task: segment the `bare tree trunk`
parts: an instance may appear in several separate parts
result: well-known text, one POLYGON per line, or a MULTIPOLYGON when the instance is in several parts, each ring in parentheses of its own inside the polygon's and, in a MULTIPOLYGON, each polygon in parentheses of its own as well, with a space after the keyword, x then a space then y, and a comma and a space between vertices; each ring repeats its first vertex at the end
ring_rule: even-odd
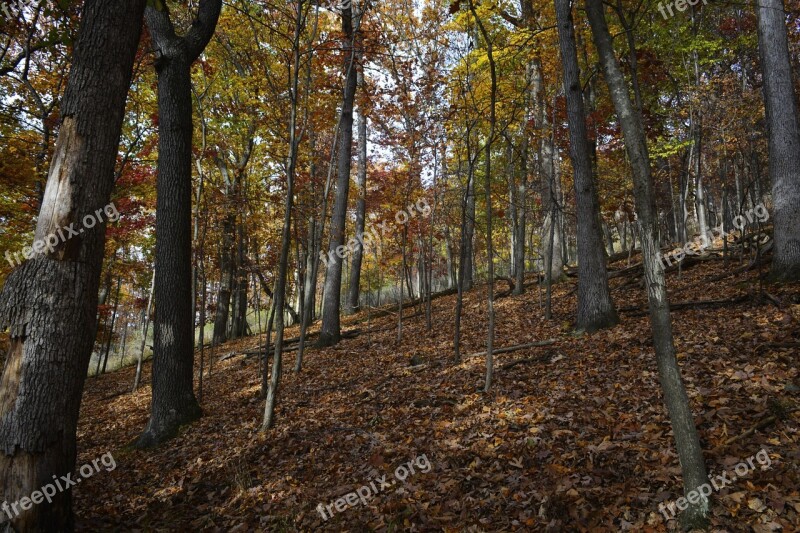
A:
POLYGON ((474 237, 476 214, 475 185, 475 163, 476 157, 470 153, 468 156, 468 178, 467 191, 466 214, 462 231, 465 233, 465 237, 462 241, 463 250, 461 254, 461 259, 460 263, 464 265, 462 270, 459 274, 459 279, 463 278, 462 287, 462 291, 468 291, 472 289, 474 284, 474 272, 475 268, 474 263, 474 237))
MULTIPOLYGON (((457 291, 457 299, 455 311, 454 346, 454 362, 458 364, 461 360, 460 349, 461 327, 461 321, 463 309, 463 303, 464 293, 466 289, 465 283, 466 271, 468 266, 467 259, 468 253, 467 244, 468 234, 466 230, 466 220, 468 216, 467 210, 470 184, 468 183, 465 189, 461 209, 461 225, 462 229, 461 234, 459 265, 458 277, 456 281, 457 291)), ((472 180, 473 174, 468 174, 468 180, 472 180)))
MULTIPOLYGON (((114 183, 114 171, 126 99, 141 28, 145 0, 86 0, 82 5, 80 30, 60 112, 61 124, 34 238, 41 240, 72 224, 85 232, 49 250, 43 250, 10 274, 0 295, 0 328, 9 328, 10 344, 0 384, 0 501, 16 502, 53 481, 53 476, 66 476, 74 471, 77 452, 76 433, 80 404, 94 341, 98 293, 105 242, 105 219, 91 228, 82 223, 109 204, 114 183)), ((18 531, 71 531, 74 526, 70 489, 56 494, 51 502, 42 502, 8 519, 5 513, 0 514, 0 528, 18 531)))
POLYGON ((155 446, 176 435, 180 427, 203 415, 194 393, 194 334, 195 312, 192 296, 192 141, 193 129, 192 118, 191 67, 213 35, 221 10, 221 0, 202 0, 194 23, 185 37, 177 37, 167 11, 148 7, 145 14, 150 33, 160 54, 156 66, 158 78, 159 128, 158 176, 157 183, 158 205, 156 220, 156 262, 155 293, 157 302, 154 329, 154 349, 151 416, 142 434, 135 442, 135 447, 146 448, 155 446))
POLYGON ((150 319, 152 312, 154 296, 155 278, 155 270, 154 270, 149 291, 148 301, 143 322, 141 345, 138 358, 134 385, 132 391, 137 392, 141 379, 144 355, 149 328, 150 319))
POLYGON ((577 208, 578 270, 578 305, 576 329, 592 332, 616 325, 619 321, 609 290, 606 263, 601 230, 599 226, 599 203, 593 177, 582 89, 579 72, 572 14, 570 0, 555 0, 558 30, 561 53, 570 135, 570 155, 574 172, 574 184, 577 208))
POLYGON ((800 281, 800 128, 797 103, 793 88, 792 68, 789 56, 785 12, 782 0, 762 0, 757 4, 759 46, 764 79, 763 88, 769 136, 769 173, 772 184, 774 211, 774 237, 775 241, 772 268, 772 275, 775 279, 787 281, 800 281))
POLYGON ((709 512, 709 501, 698 489, 708 482, 704 460, 688 397, 675 354, 670 313, 663 266, 659 258, 659 248, 656 241, 655 207, 648 150, 641 116, 631 102, 628 86, 624 78, 615 55, 601 0, 586 0, 586 9, 603 71, 616 111, 621 123, 627 152, 634 173, 634 190, 640 227, 645 276, 650 310, 650 318, 659 376, 670 418, 684 479, 685 495, 695 490, 701 495, 696 503, 690 501, 683 517, 686 528, 702 527, 707 523, 709 512))
POLYGON ((249 277, 244 265, 248 239, 244 220, 240 220, 237 225, 237 241, 234 265, 234 281, 232 295, 232 314, 230 322, 230 330, 228 336, 228 340, 235 340, 245 337, 249 332, 249 326, 247 322, 247 313, 248 307, 247 303, 249 288, 249 277))
MULTIPOLYGON (((235 225, 235 216, 232 212, 225 216, 223 222, 220 255, 220 281, 217 299, 217 306, 213 338, 213 344, 218 345, 227 341, 229 316, 231 301, 231 296, 234 278, 234 264, 232 255, 234 243, 235 225)), ((229 190, 227 196, 233 195, 229 190)))
POLYGON ((112 318, 109 333, 108 331, 107 340, 105 348, 102 369, 102 374, 106 374, 108 360, 110 353, 114 330, 115 328, 118 314, 120 293, 121 289, 122 277, 118 276, 114 307, 112 313, 112 318))
POLYGON ((323 347, 337 344, 341 338, 340 313, 342 274, 342 260, 335 254, 344 246, 346 214, 348 200, 352 153, 353 123, 353 112, 355 96, 357 88, 357 61, 355 43, 360 17, 354 16, 352 4, 342 10, 342 25, 344 36, 344 48, 347 52, 347 58, 345 62, 345 81, 343 89, 343 100, 338 138, 338 171, 336 193, 331 221, 329 255, 324 293, 323 316, 318 346, 323 347))
POLYGON ((532 80, 536 110, 534 114, 535 125, 540 134, 541 140, 538 147, 541 181, 541 199, 542 211, 545 215, 542 226, 542 242, 541 257, 552 257, 547 278, 557 281, 563 276, 563 244, 560 230, 553 231, 553 240, 545 237, 551 233, 550 228, 552 224, 558 224, 558 198, 554 142, 549 131, 550 125, 543 95, 544 91, 544 83, 541 62, 537 59, 532 66, 532 80), (555 250, 548 249, 551 245, 555 250))
POLYGON ((487 229, 487 250, 488 272, 487 307, 488 322, 487 335, 486 370, 484 392, 488 392, 491 388, 494 371, 494 355, 493 351, 495 332, 494 290, 495 286, 494 275, 494 254, 492 228, 493 219, 491 190, 492 172, 492 150, 495 134, 496 124, 497 78, 496 66, 493 53, 493 43, 488 33, 476 11, 473 0, 469 0, 469 6, 485 42, 487 50, 487 58, 489 63, 491 83, 490 100, 489 134, 485 146, 485 194, 487 229))
POLYGON ((305 0, 298 0, 296 6, 296 13, 293 44, 293 59, 290 97, 291 101, 289 128, 289 147, 285 209, 279 265, 279 271, 275 286, 275 307, 277 314, 276 335, 272 374, 267 394, 264 419, 261 430, 265 431, 273 427, 275 418, 275 410, 279 385, 281 377, 284 334, 284 314, 283 309, 286 296, 286 279, 288 271, 288 263, 291 244, 291 227, 297 156, 299 140, 297 134, 298 97, 301 53, 300 42, 306 19, 305 0))
POLYGON ((120 357, 119 368, 122 369, 124 365, 124 361, 126 353, 127 343, 127 339, 129 324, 129 318, 127 315, 123 315, 124 317, 123 334, 120 347, 118 347, 117 351, 120 352, 120 357))
MULTIPOLYGON (((366 206, 367 161, 367 121, 363 105, 359 105, 356 113, 358 121, 358 169, 357 176, 358 198, 356 208, 356 218, 355 239, 362 244, 365 226, 366 206)), ((359 304, 361 272, 364 250, 360 243, 355 248, 352 254, 352 259, 350 276, 349 293, 347 299, 346 314, 352 314, 361 309, 359 304)), ((363 91, 364 81, 363 68, 359 67, 357 75, 357 86, 363 91)))

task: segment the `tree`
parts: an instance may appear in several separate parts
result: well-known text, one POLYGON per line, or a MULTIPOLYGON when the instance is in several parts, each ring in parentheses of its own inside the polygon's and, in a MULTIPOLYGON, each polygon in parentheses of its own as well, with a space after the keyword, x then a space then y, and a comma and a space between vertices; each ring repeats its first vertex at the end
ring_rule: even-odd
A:
POLYGON ((555 0, 568 118, 570 134, 570 156, 574 172, 574 186, 578 213, 577 222, 578 268, 578 307, 576 328, 590 332, 616 325, 619 321, 609 290, 605 256, 599 218, 599 203, 593 177, 587 130, 582 87, 580 80, 572 14, 570 0, 555 0))
POLYGON ((329 257, 325 282, 322 323, 318 346, 329 346, 337 344, 341 340, 340 310, 343 260, 336 254, 343 249, 345 237, 345 228, 352 157, 353 123, 353 112, 357 83, 357 73, 355 39, 358 32, 362 14, 355 15, 352 4, 348 2, 342 12, 343 48, 347 52, 344 66, 345 74, 342 105, 338 133, 338 161, 336 189, 333 213, 331 219, 329 257))
MULTIPOLYGON (((145 0, 86 0, 68 83, 61 108, 61 124, 35 235, 37 243, 73 224, 84 232, 48 249, 39 248, 34 257, 11 273, 0 295, 0 324, 10 329, 10 348, 0 384, 0 500, 12 502, 27 496, 53 480, 53 476, 66 476, 74 470, 76 458, 76 429, 83 388, 94 341, 98 293, 105 240, 105 218, 91 228, 84 224, 109 204, 114 182, 114 168, 135 54, 140 36, 145 0)), ((73 529, 70 490, 58 493, 50 503, 41 503, 13 518, 10 525, 17 531, 60 531, 73 529)), ((7 516, 0 515, 0 527, 7 516)))
POLYGON ((769 173, 772 184, 774 211, 774 235, 775 243, 772 270, 774 279, 789 281, 800 281, 800 118, 793 88, 792 67, 790 61, 783 0, 762 0, 757 4, 759 48, 764 80, 763 89, 766 112, 769 147, 769 173))
POLYGON ((278 277, 275 284, 274 307, 276 318, 276 335, 273 367, 268 389, 262 432, 273 426, 277 396, 282 370, 282 356, 284 336, 284 303, 286 299, 286 279, 288 271, 288 262, 291 245, 291 226, 297 164, 299 139, 297 129, 299 102, 299 81, 301 65, 301 40, 308 13, 304 0, 298 0, 296 6, 292 47, 292 66, 290 74, 290 94, 289 143, 286 194, 278 277))
POLYGON ((193 389, 194 345, 194 308, 192 296, 191 226, 192 202, 192 115, 191 66, 212 38, 220 13, 222 0, 201 0, 196 20, 184 37, 177 36, 167 9, 159 10, 151 6, 147 8, 145 18, 157 50, 156 69, 158 75, 159 145, 157 191, 155 296, 154 347, 151 417, 143 433, 135 443, 139 447, 154 446, 173 436, 180 426, 196 420, 202 414, 193 389))
MULTIPOLYGON (((656 214, 648 149, 643 124, 642 114, 636 109, 630 97, 629 90, 614 52, 611 36, 605 18, 604 7, 601 0, 586 0, 586 10, 605 79, 621 125, 626 149, 633 170, 634 188, 644 263, 645 282, 648 294, 651 328, 660 381, 670 418, 684 479, 684 490, 687 495, 708 482, 704 460, 688 397, 675 353, 670 312, 663 266, 660 260, 656 234, 656 214)), ((690 502, 683 516, 685 525, 691 527, 702 527, 709 516, 709 501, 704 495, 696 502, 690 502)))
POLYGON ((494 140, 496 128, 497 86, 497 75, 493 49, 493 43, 483 22, 478 14, 473 0, 468 0, 470 9, 486 45, 486 52, 490 70, 490 78, 491 82, 490 99, 489 133, 484 147, 485 181, 485 193, 487 228, 487 260, 488 264, 487 305, 488 324, 487 341, 487 359, 484 392, 488 392, 491 388, 494 370, 493 348, 495 335, 494 282, 494 260, 491 187, 492 177, 492 147, 494 140))
MULTIPOLYGON (((367 120, 363 102, 358 105, 356 113, 358 121, 358 165, 357 180, 358 196, 356 210, 356 225, 355 230, 356 240, 363 243, 366 217, 367 167, 367 120)), ((349 291, 346 312, 353 314, 359 310, 360 286, 361 274, 364 251, 362 246, 357 246, 353 253, 350 276, 349 291)), ((363 67, 359 66, 357 77, 357 85, 363 92, 364 80, 363 67)), ((363 51, 359 56, 359 62, 363 61, 363 51)))

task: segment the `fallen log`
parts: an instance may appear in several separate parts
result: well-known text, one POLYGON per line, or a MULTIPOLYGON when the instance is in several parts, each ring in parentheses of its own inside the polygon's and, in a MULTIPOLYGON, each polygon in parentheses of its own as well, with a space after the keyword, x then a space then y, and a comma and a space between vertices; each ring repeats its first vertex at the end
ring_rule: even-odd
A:
MULTIPOLYGON (((748 295, 742 295, 736 298, 717 300, 706 300, 682 302, 670 304, 670 312, 693 308, 706 307, 723 307, 729 305, 734 305, 748 301, 751 297, 748 295)), ((620 308, 618 312, 630 313, 636 316, 648 314, 650 310, 635 306, 620 308)))
MULTIPOLYGON (((245 356, 246 359, 259 355, 263 356, 264 352, 272 353, 276 347, 271 343, 267 350, 262 347, 252 349, 228 354, 219 361, 225 361, 240 356, 245 356)), ((284 341, 283 353, 287 353, 295 351, 299 349, 299 338, 284 341)), ((358 329, 342 332, 341 339, 350 339, 355 338, 361 334, 362 330, 358 329)), ((307 337, 307 343, 310 338, 316 334, 309 334, 307 337)))
MULTIPOLYGON (((374 310, 372 312, 369 316, 365 316, 356 321, 352 322, 352 324, 356 324, 364 322, 370 319, 382 318, 397 313, 398 308, 397 304, 393 304, 382 309, 374 310)), ((431 301, 443 297, 457 294, 457 288, 452 288, 431 295, 431 301)), ((413 299, 402 304, 402 309, 404 309, 417 306, 425 302, 425 298, 413 299)))

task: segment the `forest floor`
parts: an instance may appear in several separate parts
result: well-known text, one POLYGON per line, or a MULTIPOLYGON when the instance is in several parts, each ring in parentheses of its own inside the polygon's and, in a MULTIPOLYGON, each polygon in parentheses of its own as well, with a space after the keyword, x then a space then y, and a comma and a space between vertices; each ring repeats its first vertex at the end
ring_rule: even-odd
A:
MULTIPOLYGON (((148 422, 150 387, 129 395, 133 368, 88 380, 78 432, 79 466, 111 451, 118 467, 112 472, 101 471, 74 488, 78 530, 345 531, 664 531, 678 528, 676 520, 666 521, 658 507, 682 497, 680 468, 659 386, 647 315, 632 310, 646 305, 644 290, 624 275, 610 280, 617 306, 628 309, 615 329, 578 337, 571 331, 576 302, 574 277, 554 289, 554 321, 544 321, 536 284, 525 295, 497 300, 497 348, 555 338, 555 344, 497 355, 494 388, 483 394, 485 357, 465 358, 461 364, 452 364, 455 296, 433 300, 433 330, 428 332, 422 314, 404 322, 402 345, 397 343, 396 314, 370 322, 376 333, 342 341, 336 348, 308 350, 302 374, 292 372, 295 353, 287 353, 275 429, 259 434, 263 413, 257 357, 238 356, 221 363, 220 356, 257 347, 257 337, 219 347, 211 377, 205 378, 204 417, 166 444, 152 451, 130 451, 127 447, 148 422), (335 500, 372 482, 380 494, 338 512, 335 500), (324 521, 317 505, 331 506, 334 516, 324 521)), ((800 531, 800 413, 792 410, 800 401, 800 286, 765 286, 781 305, 761 297, 758 270, 714 280, 740 266, 713 260, 669 276, 671 302, 743 298, 736 304, 683 308, 673 312, 675 342, 710 471, 718 476, 765 449, 770 455, 713 496, 712 524, 717 531, 800 531), (719 449, 730 438, 740 439, 719 449)), ((462 354, 485 350, 485 285, 466 294, 462 354)), ((345 329, 366 328, 363 314, 345 319, 345 329)))

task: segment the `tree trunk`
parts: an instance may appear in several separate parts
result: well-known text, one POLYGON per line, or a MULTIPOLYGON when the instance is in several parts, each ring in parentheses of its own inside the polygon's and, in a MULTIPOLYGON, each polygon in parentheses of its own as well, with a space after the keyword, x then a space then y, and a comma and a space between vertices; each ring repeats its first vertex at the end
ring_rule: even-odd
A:
MULTIPOLYGON (((61 109, 61 124, 36 231, 37 241, 72 223, 85 231, 52 250, 44 250, 15 270, 7 280, 0 297, 0 326, 10 329, 10 347, 0 383, 0 501, 15 502, 53 482, 53 477, 72 474, 76 459, 76 429, 83 388, 94 342, 98 290, 105 243, 105 218, 92 228, 82 222, 109 204, 113 187, 114 169, 134 59, 140 35, 145 0, 85 0, 82 11, 82 21, 61 109)), ((0 514, 0 525, 19 531, 69 531, 74 527, 70 489, 56 494, 51 503, 44 502, 8 519, 5 513, 0 514)))
POLYGON ((102 374, 106 374, 108 360, 110 353, 114 330, 115 328, 118 314, 120 293, 122 280, 121 276, 118 276, 114 307, 112 313, 112 318, 109 332, 108 333, 104 354, 102 369, 102 374))
POLYGON ((342 24, 344 36, 343 46, 347 53, 345 64, 345 81, 343 89, 343 100, 338 138, 338 161, 336 194, 331 221, 329 255, 325 282, 322 325, 317 345, 323 347, 337 344, 341 338, 340 312, 342 274, 342 260, 335 254, 344 244, 346 218, 352 157, 353 119, 353 112, 357 83, 357 71, 355 43, 355 36, 359 22, 357 17, 353 17, 353 8, 349 5, 342 12, 342 24))
POLYGON ((570 156, 574 172, 574 183, 577 211, 578 277, 578 304, 576 329, 592 332, 616 325, 619 321, 609 290, 605 255, 601 230, 599 223, 599 202, 594 182, 586 122, 586 118, 577 58, 577 54, 570 0, 555 0, 567 111, 570 134, 570 156))
MULTIPOLYGON (((358 122, 358 171, 357 176, 358 198, 356 208, 356 239, 359 243, 363 242, 363 237, 365 226, 366 204, 367 162, 367 124, 363 104, 358 106, 357 114, 358 122)), ((363 246, 359 245, 353 250, 350 277, 349 292, 347 300, 346 313, 352 314, 358 311, 360 307, 359 303, 361 271, 364 251, 363 246)), ((357 75, 357 86, 363 88, 364 80, 363 69, 359 68, 357 75)))
POLYGON ((145 17, 159 55, 155 66, 158 76, 159 132, 156 229, 156 254, 154 348, 151 417, 141 436, 134 443, 139 448, 153 447, 176 435, 179 427, 198 419, 202 413, 193 390, 194 356, 194 303, 192 299, 192 181, 192 124, 191 66, 212 36, 221 10, 221 0, 203 0, 200 4, 198 17, 185 37, 177 37, 167 12, 148 7, 145 17))
POLYGON ((470 150, 468 154, 468 179, 467 192, 466 215, 464 223, 463 230, 465 237, 462 242, 463 248, 461 262, 463 265, 459 277, 463 278, 462 287, 462 291, 468 291, 473 288, 475 267, 474 262, 474 239, 476 216, 475 177, 475 164, 477 157, 473 155, 470 150))
POLYGON ((232 314, 230 322, 230 328, 228 336, 228 340, 235 340, 245 337, 248 333, 249 326, 247 320, 249 281, 248 273, 244 267, 247 245, 247 235, 244 221, 240 221, 237 225, 237 242, 235 254, 234 269, 234 281, 232 295, 232 314))
MULTIPOLYGON (((622 127, 626 149, 634 175, 634 186, 644 263, 644 270, 649 303, 651 325, 660 381, 669 414, 683 475, 685 495, 695 491, 708 482, 704 460, 688 397, 675 354, 671 320, 663 266, 659 258, 659 248, 656 244, 655 203, 648 149, 641 114, 636 111, 630 98, 628 86, 615 56, 601 0, 586 0, 586 9, 606 82, 622 127)), ((690 502, 683 516, 685 527, 703 527, 707 522, 709 511, 709 500, 702 494, 697 503, 690 502)))
POLYGON ((278 389, 281 377, 284 334, 284 306, 286 295, 286 281, 291 240, 291 226, 295 177, 298 155, 297 117, 300 62, 301 58, 300 41, 305 23, 306 13, 304 0, 297 0, 293 47, 293 59, 290 96, 291 102, 289 128, 289 146, 285 208, 278 276, 276 281, 274 296, 277 322, 273 369, 267 393, 264 418, 261 430, 265 431, 274 425, 278 389))
POLYGON ((772 184, 774 211, 774 247, 772 275, 775 279, 789 281, 800 281, 800 128, 797 103, 793 89, 792 69, 789 56, 784 6, 782 0, 763 0, 757 5, 759 46, 764 79, 763 88, 769 136, 769 173, 772 184))
POLYGON ((235 214, 227 214, 223 222, 221 250, 220 251, 220 281, 214 327, 213 340, 214 345, 220 345, 228 340, 228 324, 234 273, 234 264, 232 255, 233 249, 235 226, 235 214))
POLYGON ((563 243, 561 239, 561 232, 556 229, 553 233, 553 239, 549 239, 551 224, 558 224, 559 212, 557 183, 556 174, 555 147, 549 131, 549 122, 543 96, 544 84, 541 62, 537 59, 534 63, 532 75, 534 96, 536 109, 534 116, 535 125, 540 134, 541 140, 538 147, 541 182, 541 203, 544 216, 542 225, 541 254, 543 258, 552 256, 552 261, 546 276, 550 279, 557 281, 563 276, 563 243), (552 241, 553 250, 549 249, 552 241))
POLYGON ((147 306, 145 312, 142 329, 142 334, 141 345, 138 358, 134 384, 132 391, 137 392, 141 379, 144 355, 146 347, 146 342, 148 334, 153 305, 155 282, 155 269, 154 271, 150 286, 147 306))
POLYGON ((469 0, 469 5, 487 48, 487 58, 489 63, 491 84, 490 101, 489 134, 485 146, 485 205, 487 224, 487 260, 488 264, 487 309, 488 320, 487 333, 486 368, 484 392, 489 392, 492 384, 494 371, 494 355, 493 351, 495 332, 494 285, 494 257, 492 227, 493 220, 491 191, 492 173, 492 147, 495 135, 496 125, 497 79, 496 66, 493 53, 493 44, 483 23, 477 13, 473 0, 469 0))

